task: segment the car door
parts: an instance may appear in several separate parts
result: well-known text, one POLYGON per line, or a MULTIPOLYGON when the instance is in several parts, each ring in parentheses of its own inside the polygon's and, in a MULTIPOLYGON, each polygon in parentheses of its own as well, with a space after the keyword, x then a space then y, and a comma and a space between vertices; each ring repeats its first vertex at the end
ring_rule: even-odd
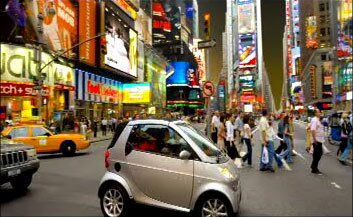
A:
POLYGON ((133 180, 136 185, 146 196, 165 203, 185 208, 189 208, 192 194, 193 176, 193 159, 183 160, 179 158, 179 153, 187 143, 179 134, 170 127, 161 125, 139 125, 134 127, 130 134, 127 144, 132 146, 132 151, 127 153, 126 160, 130 170, 133 180), (169 139, 165 138, 165 132, 169 133, 169 139))
POLYGON ((36 126, 31 128, 32 134, 31 133, 31 138, 34 142, 35 141, 37 152, 47 152, 52 151, 53 147, 52 148, 52 143, 50 143, 48 135, 49 131, 47 131, 44 127, 36 126))

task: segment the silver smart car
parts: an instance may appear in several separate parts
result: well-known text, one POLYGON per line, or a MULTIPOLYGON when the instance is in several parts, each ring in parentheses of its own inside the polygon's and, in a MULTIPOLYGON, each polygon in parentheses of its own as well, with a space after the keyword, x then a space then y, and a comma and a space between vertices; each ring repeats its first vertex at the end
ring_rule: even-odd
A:
POLYGON ((127 216, 133 202, 179 211, 192 212, 196 216, 205 217, 232 216, 238 213, 241 199, 241 191, 239 173, 232 160, 218 149, 206 136, 185 122, 181 121, 153 120, 137 120, 119 125, 111 144, 105 154, 105 165, 107 170, 101 181, 98 193, 102 212, 106 216, 127 216))

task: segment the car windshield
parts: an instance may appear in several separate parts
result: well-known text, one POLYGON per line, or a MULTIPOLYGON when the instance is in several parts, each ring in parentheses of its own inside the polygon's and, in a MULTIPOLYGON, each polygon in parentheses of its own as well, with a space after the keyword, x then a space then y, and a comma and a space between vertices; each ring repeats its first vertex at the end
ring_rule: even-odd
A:
POLYGON ((206 155, 210 157, 214 157, 218 162, 222 161, 223 162, 227 160, 227 156, 222 152, 221 152, 215 144, 211 141, 201 132, 190 125, 185 123, 178 123, 177 126, 185 132, 194 142, 206 155))

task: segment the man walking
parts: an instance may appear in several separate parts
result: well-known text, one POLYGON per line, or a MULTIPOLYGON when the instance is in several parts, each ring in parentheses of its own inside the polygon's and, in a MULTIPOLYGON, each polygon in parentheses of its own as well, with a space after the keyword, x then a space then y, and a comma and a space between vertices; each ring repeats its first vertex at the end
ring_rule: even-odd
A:
POLYGON ((312 139, 313 143, 312 144, 314 149, 313 150, 313 158, 311 166, 312 171, 311 172, 318 175, 322 175, 323 174, 319 171, 318 166, 320 160, 323 153, 322 146, 325 141, 324 131, 324 127, 321 122, 320 120, 321 112, 318 108, 315 111, 315 116, 311 121, 311 127, 312 139))
POLYGON ((108 121, 107 120, 104 116, 101 122, 102 128, 102 135, 105 136, 106 136, 107 130, 108 121))
POLYGON ((211 138, 214 143, 217 143, 218 127, 220 123, 220 115, 219 111, 215 111, 215 113, 213 117, 212 116, 211 127, 211 138))

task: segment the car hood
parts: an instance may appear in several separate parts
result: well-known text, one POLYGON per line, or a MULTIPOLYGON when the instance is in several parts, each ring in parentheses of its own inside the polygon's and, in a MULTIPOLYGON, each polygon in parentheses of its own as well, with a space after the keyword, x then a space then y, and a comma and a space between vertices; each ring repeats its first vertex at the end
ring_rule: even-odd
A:
POLYGON ((0 152, 2 152, 17 151, 22 150, 33 149, 33 147, 31 146, 19 143, 9 140, 5 141, 1 140, 0 152))

